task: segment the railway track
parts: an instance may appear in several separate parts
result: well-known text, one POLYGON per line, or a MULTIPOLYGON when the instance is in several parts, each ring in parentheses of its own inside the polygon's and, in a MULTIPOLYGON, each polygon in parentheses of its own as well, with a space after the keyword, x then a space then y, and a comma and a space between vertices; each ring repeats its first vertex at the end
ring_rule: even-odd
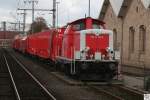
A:
POLYGON ((3 53, 4 53, 1 49, 0 52, 0 60, 1 58, 0 63, 0 100, 16 100, 15 89, 14 91, 13 85, 11 81, 10 74, 7 68, 4 57, 3 58, 3 53))
POLYGON ((108 85, 100 86, 94 86, 88 85, 91 89, 95 91, 105 95, 106 96, 108 97, 104 99, 107 100, 143 100, 144 97, 143 96, 144 93, 133 90, 123 86, 117 85, 110 85, 106 86, 108 85))
MULTIPOLYGON (((130 89, 123 86, 115 85, 107 85, 109 86, 105 85, 101 86, 90 85, 86 82, 84 82, 82 83, 86 85, 76 86, 74 87, 80 87, 87 91, 92 92, 96 95, 98 94, 99 95, 99 99, 97 100, 143 100, 143 94, 145 94, 141 92, 137 92, 135 91, 130 89)), ((72 99, 77 100, 93 100, 91 99, 90 99, 86 97, 82 98, 84 99, 76 99, 72 98, 72 99)), ((71 100, 66 98, 65 98, 64 100, 71 100)), ((74 95, 79 96, 79 95, 74 94, 74 95)), ((70 95, 72 95, 71 93, 70 91, 70 95)), ((64 85, 63 87, 65 87, 64 85)), ((73 93, 75 93, 74 91, 73 93)), ((92 99, 94 100, 96 99, 92 99)), ((22 60, 23 62, 23 59, 22 60)), ((69 88, 68 89, 69 91, 69 88)), ((79 93, 79 90, 78 91, 79 93)))
POLYGON ((0 82, 1 86, 5 89, 0 89, 0 100, 56 100, 56 99, 41 83, 22 65, 10 55, 2 50, 0 50, 1 52, 0 56, 1 60, 0 65, 1 63, 1 69, 4 69, 0 71, 0 82))
MULTIPOLYGON (((101 96, 100 100, 143 100, 143 94, 145 93, 139 92, 141 91, 137 92, 126 87, 117 85, 105 86, 104 85, 99 87, 100 86, 89 86, 89 85, 87 86, 93 89, 94 89, 95 92, 100 94, 101 96)), ((90 83, 87 83, 83 81, 81 86, 85 86, 90 83)), ((60 78, 60 80, 64 80, 62 79, 60 78)), ((65 81, 65 83, 69 83, 67 82, 65 81)), ((37 63, 40 64, 42 63, 37 63)))

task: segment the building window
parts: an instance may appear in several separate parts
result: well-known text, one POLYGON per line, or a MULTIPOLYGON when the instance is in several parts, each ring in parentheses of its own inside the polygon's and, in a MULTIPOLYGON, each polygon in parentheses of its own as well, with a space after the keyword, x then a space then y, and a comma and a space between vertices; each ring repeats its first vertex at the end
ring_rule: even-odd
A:
POLYGON ((130 27, 129 30, 129 52, 132 53, 134 52, 134 43, 135 31, 134 27, 130 27))
POLYGON ((136 11, 138 14, 139 10, 138 5, 136 8, 136 11))
POLYGON ((113 38, 113 44, 114 50, 118 50, 117 41, 117 30, 115 29, 113 29, 113 35, 114 33, 113 38))
POLYGON ((146 43, 146 29, 144 25, 141 25, 139 28, 139 45, 140 53, 145 53, 146 43))

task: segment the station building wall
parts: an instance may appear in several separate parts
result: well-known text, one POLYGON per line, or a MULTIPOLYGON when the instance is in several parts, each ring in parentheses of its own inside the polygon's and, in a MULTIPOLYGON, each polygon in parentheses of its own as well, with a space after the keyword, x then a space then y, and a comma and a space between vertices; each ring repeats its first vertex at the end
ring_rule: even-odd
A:
MULTIPOLYGON (((131 0, 130 4, 127 5, 129 6, 124 6, 122 7, 126 7, 126 14, 125 12, 124 16, 118 16, 115 14, 110 2, 107 6, 107 9, 106 9, 102 19, 101 14, 99 17, 100 20, 104 20, 105 23, 106 21, 106 27, 109 29, 114 30, 115 28, 114 40, 114 46, 118 46, 115 48, 120 48, 116 50, 122 51, 121 56, 122 60, 122 69, 124 72, 136 74, 143 74, 144 71, 146 70, 146 71, 150 70, 150 19, 149 21, 150 15, 150 8, 145 8, 141 0, 131 0), (117 42, 115 42, 116 40, 117 37, 117 42)), ((110 0, 106 0, 108 1, 110 0)))

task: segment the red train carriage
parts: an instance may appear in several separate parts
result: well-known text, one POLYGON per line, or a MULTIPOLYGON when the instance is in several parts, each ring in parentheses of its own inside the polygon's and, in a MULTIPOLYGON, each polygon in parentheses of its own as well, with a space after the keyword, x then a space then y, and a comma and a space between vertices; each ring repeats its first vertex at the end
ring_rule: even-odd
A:
MULTIPOLYGON (((64 28, 61 28, 57 29, 51 29, 47 31, 37 33, 36 36, 33 37, 36 38, 35 45, 36 45, 35 49, 36 47, 35 51, 37 56, 42 58, 44 59, 48 59, 54 61, 57 54, 58 55, 59 55, 61 50, 62 38, 64 32, 64 28)), ((29 38, 31 38, 30 35, 29 38)), ((30 46, 30 43, 29 44, 30 46)))
POLYGON ((12 44, 12 48, 16 50, 18 46, 17 40, 18 42, 18 36, 16 35, 13 40, 12 44))
POLYGON ((66 73, 70 75, 83 76, 93 76, 93 77, 97 76, 99 78, 97 79, 105 80, 112 79, 117 73, 117 68, 118 62, 114 59, 113 42, 113 35, 112 31, 108 30, 106 30, 104 26, 104 22, 102 22, 98 20, 90 18, 84 18, 86 19, 81 19, 73 22, 68 25, 63 37, 62 50, 61 56, 58 56, 56 61, 59 66, 58 67, 61 65, 61 69, 65 70, 66 73))
POLYGON ((50 54, 49 49, 50 51, 50 44, 49 46, 50 42, 50 36, 51 32, 49 29, 48 31, 37 33, 37 37, 36 35, 37 41, 36 40, 37 48, 36 47, 37 56, 38 56, 45 59, 49 59, 50 58, 50 54))
POLYGON ((21 35, 16 35, 13 40, 12 47, 16 50, 20 50, 20 45, 21 47, 20 41, 23 36, 21 35))
POLYGON ((56 56, 60 55, 61 51, 62 43, 62 39, 65 28, 60 28, 58 29, 52 29, 42 32, 36 33, 32 35, 28 35, 28 37, 26 41, 28 42, 26 42, 27 44, 27 52, 32 55, 37 56, 41 58, 49 60, 54 61, 56 56))
POLYGON ((55 62, 56 58, 56 56, 60 56, 61 54, 62 46, 62 42, 63 36, 65 29, 64 27, 61 28, 55 29, 57 30, 52 32, 54 33, 49 37, 51 37, 50 40, 51 40, 50 44, 51 42, 50 47, 51 47, 50 54, 50 59, 55 62))
POLYGON ((31 55, 36 56, 37 54, 37 44, 38 46, 37 42, 38 38, 37 40, 37 34, 31 34, 33 35, 29 35, 27 39, 27 53, 29 53, 31 55))
POLYGON ((27 53, 27 39, 28 37, 26 35, 24 36, 20 39, 20 49, 19 50, 24 53, 27 53))

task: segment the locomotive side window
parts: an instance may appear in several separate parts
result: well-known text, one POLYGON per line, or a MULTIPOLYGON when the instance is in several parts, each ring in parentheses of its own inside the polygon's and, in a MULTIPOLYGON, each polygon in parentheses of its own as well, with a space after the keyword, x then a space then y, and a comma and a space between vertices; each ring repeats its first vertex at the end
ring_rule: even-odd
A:
POLYGON ((84 30, 85 28, 85 23, 78 23, 73 25, 73 30, 76 31, 84 30))

